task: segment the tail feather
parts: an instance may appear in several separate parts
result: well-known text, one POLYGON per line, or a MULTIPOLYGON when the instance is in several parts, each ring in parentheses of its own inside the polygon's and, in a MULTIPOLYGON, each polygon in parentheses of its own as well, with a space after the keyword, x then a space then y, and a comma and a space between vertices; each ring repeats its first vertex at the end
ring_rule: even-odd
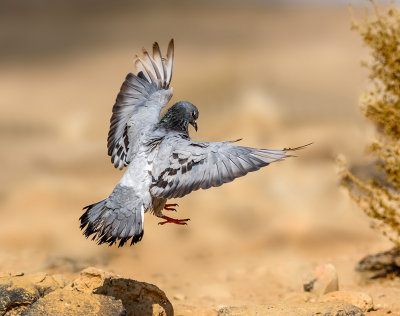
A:
POLYGON ((130 245, 133 245, 141 240, 144 234, 143 227, 143 220, 140 215, 140 212, 130 211, 126 208, 111 208, 110 205, 110 197, 99 202, 84 207, 83 210, 86 210, 80 218, 80 227, 87 239, 89 236, 100 245, 105 243, 111 246, 118 243, 118 247, 122 247, 130 238, 131 240, 130 245))

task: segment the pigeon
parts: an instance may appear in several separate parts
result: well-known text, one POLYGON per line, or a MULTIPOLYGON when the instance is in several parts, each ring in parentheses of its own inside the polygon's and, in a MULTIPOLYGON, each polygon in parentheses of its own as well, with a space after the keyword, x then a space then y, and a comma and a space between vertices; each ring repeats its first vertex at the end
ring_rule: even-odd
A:
POLYGON ((84 214, 80 218, 80 227, 87 239, 90 235, 98 244, 116 245, 121 247, 129 242, 133 245, 142 239, 144 232, 144 213, 149 212, 164 220, 158 224, 173 223, 184 226, 190 219, 175 219, 163 214, 163 210, 174 211, 177 204, 167 204, 168 199, 180 198, 196 190, 220 186, 277 161, 293 156, 287 153, 304 148, 309 144, 299 147, 279 150, 261 149, 233 145, 239 140, 216 142, 203 142, 190 140, 188 128, 191 124, 196 131, 199 112, 196 106, 186 100, 173 104, 159 120, 161 109, 166 106, 172 96, 173 90, 170 86, 172 76, 174 59, 174 43, 173 38, 169 43, 165 58, 157 42, 153 43, 152 53, 144 49, 141 56, 136 55, 135 62, 136 71, 127 75, 113 106, 108 137, 108 153, 114 166, 120 169, 127 167, 124 174, 110 195, 102 201, 86 206, 84 214))

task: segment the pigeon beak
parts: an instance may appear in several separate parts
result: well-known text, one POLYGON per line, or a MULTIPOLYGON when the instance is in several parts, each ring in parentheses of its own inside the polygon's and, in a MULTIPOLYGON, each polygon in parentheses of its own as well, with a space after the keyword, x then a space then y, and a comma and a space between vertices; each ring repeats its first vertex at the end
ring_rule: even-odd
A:
POLYGON ((198 128, 197 125, 197 123, 195 121, 193 121, 189 123, 194 127, 194 128, 197 133, 198 128))

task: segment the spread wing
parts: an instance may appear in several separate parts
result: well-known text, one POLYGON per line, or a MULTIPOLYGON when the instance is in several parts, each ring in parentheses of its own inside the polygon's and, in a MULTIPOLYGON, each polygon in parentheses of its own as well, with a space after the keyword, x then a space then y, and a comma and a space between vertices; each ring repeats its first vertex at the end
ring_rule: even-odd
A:
POLYGON ((129 154, 132 149, 130 145, 132 141, 129 137, 129 126, 128 122, 133 119, 138 112, 144 108, 146 111, 145 122, 138 122, 141 124, 157 124, 160 111, 168 102, 172 95, 172 91, 169 87, 172 76, 173 66, 174 44, 173 39, 169 42, 166 58, 162 56, 158 43, 153 43, 153 49, 152 56, 143 48, 143 57, 136 56, 135 64, 136 68, 136 75, 129 73, 122 85, 112 110, 113 114, 110 120, 110 128, 108 136, 108 155, 112 157, 111 160, 115 167, 122 168, 130 163, 130 155, 129 154))
POLYGON ((159 152, 154 162, 154 168, 152 173, 153 179, 151 190, 151 195, 165 199, 182 197, 195 190, 219 186, 232 181, 236 178, 243 176, 250 172, 258 170, 262 167, 266 166, 273 162, 292 156, 287 154, 290 151, 301 149, 307 145, 301 147, 278 150, 260 149, 231 145, 235 141, 225 142, 196 142, 181 138, 178 141, 176 137, 170 141, 167 140, 160 145, 159 152))

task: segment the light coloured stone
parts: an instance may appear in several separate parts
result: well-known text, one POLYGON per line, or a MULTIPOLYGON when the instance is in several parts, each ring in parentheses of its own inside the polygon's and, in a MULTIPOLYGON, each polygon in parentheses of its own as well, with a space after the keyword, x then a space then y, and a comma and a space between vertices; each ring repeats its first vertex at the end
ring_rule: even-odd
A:
POLYGON ((60 288, 64 288, 70 281, 69 279, 63 276, 59 275, 50 275, 46 273, 41 272, 30 275, 27 275, 26 278, 32 282, 35 286, 39 292, 40 296, 44 296, 53 291, 60 288))
POLYGON ((36 316, 40 315, 45 316, 54 316, 58 315, 69 316, 107 316, 111 315, 120 316, 127 315, 121 301, 112 297, 81 292, 81 293, 63 289, 59 289, 41 298, 34 303, 21 314, 23 316, 36 316))
POLYGON ((324 265, 317 266, 315 270, 315 274, 314 278, 304 285, 304 291, 312 293, 316 295, 316 296, 320 296, 327 293, 339 290, 339 285, 337 272, 335 267, 331 264, 322 264, 324 265))
POLYGON ((173 307, 163 291, 154 285, 129 279, 122 278, 118 275, 100 270, 96 268, 91 267, 84 270, 80 273, 80 277, 73 281, 66 289, 76 292, 91 294, 97 294, 111 296, 122 301, 123 306, 126 310, 128 316, 139 315, 162 315, 169 316, 174 314, 173 307))
POLYGON ((80 292, 87 293, 93 293, 96 289, 100 287, 104 284, 104 280, 112 278, 118 278, 119 276, 115 274, 98 269, 93 267, 90 267, 85 269, 80 272, 80 276, 71 283, 67 288, 73 290, 80 292))

